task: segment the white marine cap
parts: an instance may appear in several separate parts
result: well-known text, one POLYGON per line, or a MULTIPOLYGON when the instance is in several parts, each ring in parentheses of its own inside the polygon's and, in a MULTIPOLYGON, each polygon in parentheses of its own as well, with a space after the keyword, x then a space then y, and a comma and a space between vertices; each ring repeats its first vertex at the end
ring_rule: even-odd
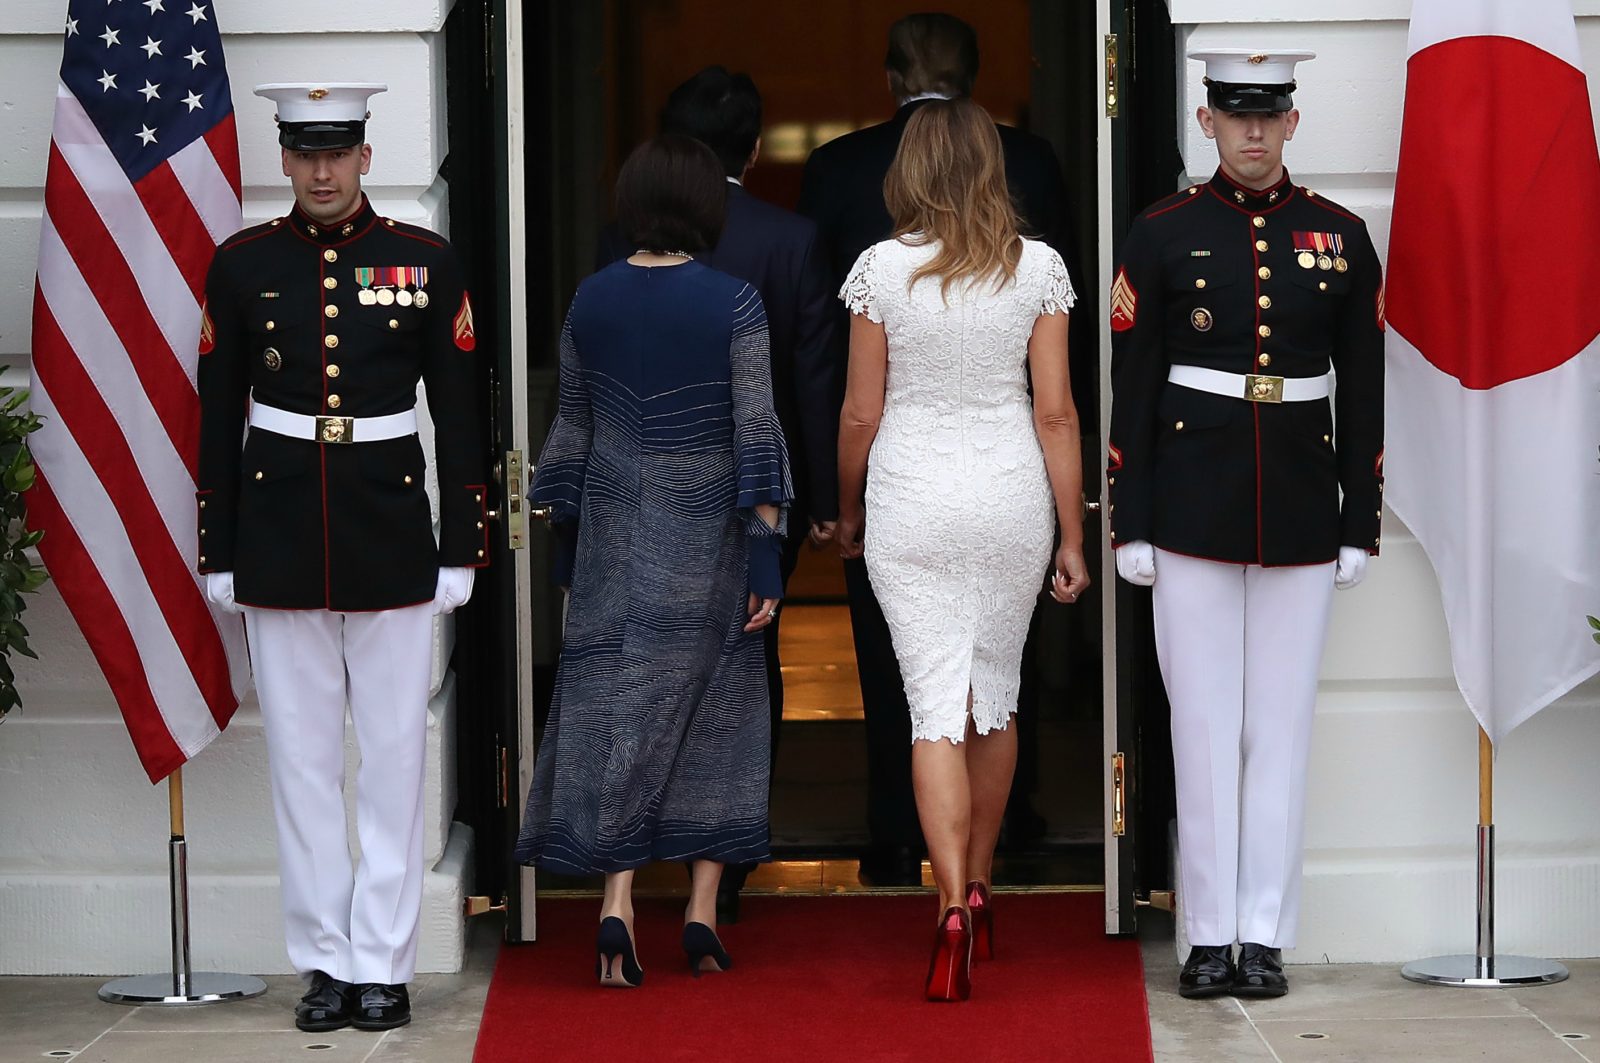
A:
POLYGON ((370 96, 387 91, 387 85, 376 83, 327 83, 275 83, 256 86, 255 95, 270 99, 276 104, 276 116, 280 129, 280 143, 292 150, 323 150, 363 143, 370 96))
POLYGON ((1240 48, 1224 48, 1190 51, 1188 58, 1206 63, 1205 79, 1213 108, 1239 113, 1288 111, 1293 107, 1291 95, 1295 87, 1295 68, 1298 63, 1314 59, 1316 53, 1304 50, 1263 51, 1240 48))

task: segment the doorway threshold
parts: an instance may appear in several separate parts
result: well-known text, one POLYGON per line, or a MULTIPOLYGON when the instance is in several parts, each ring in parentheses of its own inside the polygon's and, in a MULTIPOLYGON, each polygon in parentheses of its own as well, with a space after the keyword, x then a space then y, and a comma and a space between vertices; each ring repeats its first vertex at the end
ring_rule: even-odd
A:
MULTIPOLYGON (((742 893, 747 896, 827 896, 868 895, 891 896, 929 894, 936 892, 929 863, 922 861, 921 886, 870 886, 861 882, 858 859, 783 859, 760 865, 750 874, 742 893)), ((1072 871, 1079 862, 1061 853, 1039 856, 997 857, 995 893, 1039 893, 1104 892, 1099 882, 1073 881, 1072 871)), ((634 882, 635 897, 684 897, 689 893, 688 876, 682 864, 656 863, 639 869, 634 882)), ((603 891, 603 876, 564 876, 540 873, 538 893, 542 897, 599 897, 603 891)))

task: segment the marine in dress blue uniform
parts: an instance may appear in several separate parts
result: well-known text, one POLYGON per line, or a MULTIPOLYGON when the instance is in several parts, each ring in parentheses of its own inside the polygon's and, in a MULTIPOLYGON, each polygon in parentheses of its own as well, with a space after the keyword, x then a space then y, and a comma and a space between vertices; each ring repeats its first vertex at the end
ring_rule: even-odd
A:
POLYGON ((377 215, 358 187, 371 155, 364 145, 367 101, 383 85, 263 85, 256 92, 276 101, 286 174, 294 178, 297 204, 287 215, 241 231, 221 245, 208 275, 200 345, 199 565, 214 603, 244 612, 272 774, 287 945, 291 961, 311 985, 295 1012, 301 1030, 388 1029, 409 1021, 422 886, 423 784, 434 618, 470 596, 473 570, 488 563, 486 485, 471 304, 454 254, 442 236, 377 215), (347 702, 363 754, 357 784, 361 864, 351 867, 343 798, 344 724, 347 702), (414 406, 423 382, 435 430, 440 528, 436 543, 414 406))
POLYGON ((1158 654, 1172 710, 1180 847, 1178 894, 1191 952, 1179 981, 1183 995, 1275 996, 1287 990, 1279 949, 1293 944, 1298 916, 1306 775, 1316 686, 1333 589, 1358 583, 1381 538, 1383 332, 1381 267, 1364 223, 1347 209, 1293 182, 1281 163, 1282 143, 1294 134, 1294 67, 1312 52, 1265 53, 1237 49, 1193 53, 1207 63, 1208 106, 1198 117, 1220 148, 1215 177, 1156 203, 1137 218, 1125 242, 1112 291, 1113 395, 1107 470, 1111 529, 1119 571, 1132 582, 1153 586, 1158 654))

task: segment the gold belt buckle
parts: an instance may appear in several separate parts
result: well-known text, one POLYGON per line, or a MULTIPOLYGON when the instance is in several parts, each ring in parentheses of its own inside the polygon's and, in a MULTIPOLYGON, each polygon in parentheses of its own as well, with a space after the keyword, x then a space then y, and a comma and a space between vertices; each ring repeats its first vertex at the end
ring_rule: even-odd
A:
POLYGON ((353 442, 353 417, 315 416, 316 439, 322 443, 339 444, 353 442))
POLYGON ((1245 392, 1243 397, 1251 402, 1279 403, 1283 401, 1284 378, 1280 376, 1250 375, 1245 376, 1245 392))

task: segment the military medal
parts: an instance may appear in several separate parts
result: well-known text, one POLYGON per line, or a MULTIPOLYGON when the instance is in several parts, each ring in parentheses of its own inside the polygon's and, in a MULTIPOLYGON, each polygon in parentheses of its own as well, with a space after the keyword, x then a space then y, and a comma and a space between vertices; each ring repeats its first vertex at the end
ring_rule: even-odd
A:
POLYGON ((1297 261, 1300 267, 1306 269, 1314 268, 1316 264, 1316 257, 1311 251, 1303 251, 1298 254, 1297 261))
POLYGON ((1319 269, 1326 271, 1333 269, 1333 259, 1329 256, 1325 254, 1317 257, 1317 265, 1319 269))
POLYGON ((408 289, 402 288, 395 293, 394 299, 396 304, 402 307, 406 307, 412 305, 413 301, 413 295, 408 289))
POLYGON ((375 272, 371 267, 354 269, 355 278, 360 288, 357 298, 361 305, 375 305, 377 301, 376 294, 371 287, 373 283, 375 272))
POLYGON ((418 290, 415 294, 413 304, 417 309, 425 309, 429 302, 429 297, 426 291, 418 290))
POLYGON ((385 287, 378 290, 376 294, 376 300, 379 305, 386 306, 393 305, 396 301, 396 297, 395 293, 392 289, 385 287))
POLYGON ((1335 271, 1341 273, 1347 272, 1349 267, 1346 259, 1341 256, 1336 256, 1333 263, 1335 271))
POLYGON ((282 358, 280 353, 277 349, 268 347, 264 352, 263 359, 266 368, 270 371, 276 372, 282 368, 282 358))
POLYGON ((1343 247, 1342 236, 1336 232, 1293 232, 1294 247, 1297 253, 1297 261, 1301 268, 1308 269, 1317 268, 1325 271, 1337 269, 1340 273, 1348 270, 1348 262, 1342 257, 1343 247))
POLYGON ((1196 331, 1207 332, 1213 327, 1214 321, 1212 315, 1207 308, 1196 308, 1191 315, 1191 322, 1196 331))

